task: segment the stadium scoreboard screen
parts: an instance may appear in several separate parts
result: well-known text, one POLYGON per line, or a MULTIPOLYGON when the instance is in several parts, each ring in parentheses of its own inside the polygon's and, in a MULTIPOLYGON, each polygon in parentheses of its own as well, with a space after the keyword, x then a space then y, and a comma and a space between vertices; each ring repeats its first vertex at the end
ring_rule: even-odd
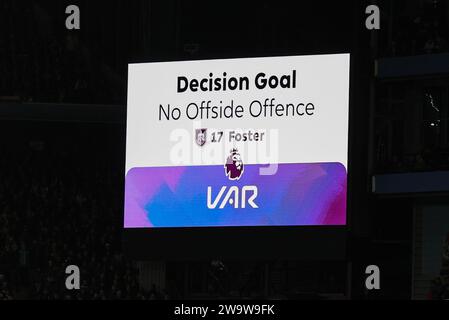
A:
POLYGON ((350 54, 345 54, 188 61, 129 64, 124 225, 125 230, 162 230, 246 227, 346 226, 350 54))

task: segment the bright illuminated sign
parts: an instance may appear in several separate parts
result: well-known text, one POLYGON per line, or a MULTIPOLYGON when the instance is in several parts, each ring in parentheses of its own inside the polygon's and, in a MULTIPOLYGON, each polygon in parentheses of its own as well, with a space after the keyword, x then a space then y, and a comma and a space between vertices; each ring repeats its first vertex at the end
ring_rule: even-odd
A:
POLYGON ((129 68, 127 127, 125 210, 124 228, 259 226, 346 225, 349 86, 350 54, 322 55, 131 64, 129 68))

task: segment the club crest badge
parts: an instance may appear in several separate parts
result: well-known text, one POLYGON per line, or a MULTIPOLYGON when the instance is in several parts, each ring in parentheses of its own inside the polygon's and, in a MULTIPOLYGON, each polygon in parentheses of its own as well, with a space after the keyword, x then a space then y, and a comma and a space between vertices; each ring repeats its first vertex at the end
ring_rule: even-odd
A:
POLYGON ((197 145, 201 147, 204 146, 207 141, 207 129, 196 129, 195 132, 195 141, 197 145))

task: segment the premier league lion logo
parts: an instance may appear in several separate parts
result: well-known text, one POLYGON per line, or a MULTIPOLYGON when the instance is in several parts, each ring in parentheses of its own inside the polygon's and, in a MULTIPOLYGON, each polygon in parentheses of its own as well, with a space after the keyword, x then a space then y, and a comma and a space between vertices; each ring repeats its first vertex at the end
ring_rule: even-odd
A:
POLYGON ((243 161, 242 160, 241 156, 236 148, 235 148, 231 150, 231 154, 227 158, 225 166, 224 165, 226 176, 231 180, 239 180, 243 173, 244 169, 243 161))

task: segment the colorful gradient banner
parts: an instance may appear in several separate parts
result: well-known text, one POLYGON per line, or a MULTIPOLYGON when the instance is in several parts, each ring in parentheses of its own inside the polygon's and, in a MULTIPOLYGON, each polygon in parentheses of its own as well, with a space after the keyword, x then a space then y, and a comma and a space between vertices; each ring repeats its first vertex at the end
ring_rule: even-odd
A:
MULTIPOLYGON (((279 164, 275 175, 260 175, 260 168, 267 166, 259 165, 246 165, 242 177, 235 181, 228 180, 223 166, 150 167, 146 168, 134 168, 129 171, 126 178, 124 227, 129 228, 157 228, 202 227, 251 226, 299 226, 346 225, 346 195, 347 173, 345 167, 339 163, 317 163, 313 164, 279 164), (242 203, 244 186, 257 187, 257 196, 254 201, 258 208, 253 207, 246 202, 244 209, 242 203), (217 200, 218 205, 213 209, 208 208, 208 187, 210 187, 211 201, 217 200), (237 193, 231 193, 221 210, 220 206, 233 186, 237 193), (224 189, 221 197, 217 197, 222 189, 224 189), (234 200, 238 201, 237 208, 234 200)), ((246 201, 253 194, 249 192, 246 196, 246 201)))

